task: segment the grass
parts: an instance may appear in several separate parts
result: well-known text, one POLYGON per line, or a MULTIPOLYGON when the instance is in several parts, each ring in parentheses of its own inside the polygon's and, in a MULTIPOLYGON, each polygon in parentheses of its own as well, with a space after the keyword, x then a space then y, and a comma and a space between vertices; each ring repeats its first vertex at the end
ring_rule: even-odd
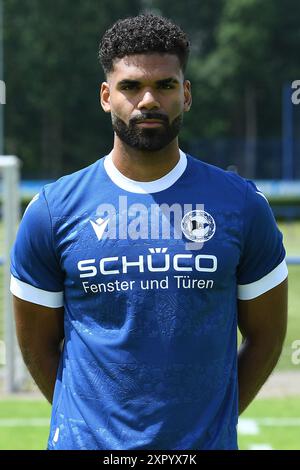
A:
POLYGON ((279 222, 278 225, 283 234, 284 244, 287 250, 288 255, 300 255, 300 221, 291 221, 289 222, 279 222))
POLYGON ((299 398, 290 398, 281 398, 263 399, 255 400, 242 415, 242 420, 250 420, 258 426, 258 434, 245 434, 239 433, 239 449, 244 450, 251 449, 252 446, 263 445, 267 445, 276 450, 299 450, 300 446, 300 403, 299 398), (269 422, 267 418, 271 418, 269 422))
MULTIPOLYGON (((295 370, 296 366, 292 364, 291 357, 293 350, 292 345, 295 340, 300 340, 300 297, 299 293, 300 285, 300 265, 296 266, 289 266, 289 305, 288 324, 287 333, 281 357, 278 364, 276 368, 278 370, 286 370, 290 369, 295 370)), ((299 374, 300 372, 300 367, 298 366, 299 374)))
MULTIPOLYGON (((294 365, 292 362, 292 354, 295 350, 291 347, 295 340, 300 340, 300 297, 299 293, 300 285, 300 265, 291 265, 289 268, 289 298, 288 321, 287 333, 285 339, 281 356, 277 365, 274 371, 293 370, 299 370, 300 374, 300 366, 294 365)), ((239 335, 239 341, 241 341, 241 335, 239 335)))
POLYGON ((4 335, 4 329, 3 312, 3 306, 2 308, 3 302, 3 266, 0 266, 0 306, 0 340, 3 339, 4 335))
MULTIPOLYGON (((280 359, 276 367, 275 371, 288 370, 297 370, 295 365, 292 363, 291 358, 293 352, 292 345, 295 340, 300 340, 300 297, 299 293, 300 285, 300 265, 289 265, 289 300, 288 321, 288 325, 286 337, 280 359)), ((288 256, 295 255, 300 256, 300 221, 295 222, 280 222, 278 225, 283 234, 284 242, 288 256)), ((300 372, 300 367, 298 366, 299 374, 300 372)))
POLYGON ((44 400, 26 400, 13 399, 9 400, 0 400, 0 450, 41 450, 46 449, 49 429, 49 425, 44 425, 40 420, 41 425, 34 425, 34 419, 50 421, 50 405, 44 400), (9 419, 20 420, 19 425, 12 421, 12 425, 9 425, 9 419))
MULTIPOLYGON (((275 450, 299 450, 300 417, 300 402, 298 398, 282 398, 280 399, 260 399, 253 402, 242 416, 241 421, 250 420, 250 424, 256 424, 256 434, 247 433, 247 430, 239 433, 239 449, 246 450, 258 445, 266 445, 275 450), (269 423, 265 418, 272 419, 269 423)), ((29 400, 11 399, 0 401, 0 450, 42 450, 46 448, 49 428, 48 425, 44 425, 43 420, 49 420, 50 412, 50 406, 45 400, 29 400), (40 420, 37 425, 34 419, 40 420), (16 426, 16 419, 20 420, 16 426)))

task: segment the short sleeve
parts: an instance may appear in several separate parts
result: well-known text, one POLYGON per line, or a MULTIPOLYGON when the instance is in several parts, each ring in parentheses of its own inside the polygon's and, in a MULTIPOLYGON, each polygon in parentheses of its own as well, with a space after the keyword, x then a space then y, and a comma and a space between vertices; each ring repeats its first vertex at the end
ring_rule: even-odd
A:
POLYGON ((33 198, 26 210, 20 224, 14 245, 11 252, 11 292, 17 297, 30 302, 49 307, 56 308, 63 306, 63 293, 64 277, 53 245, 52 222, 44 192, 42 191, 33 198))
POLYGON ((264 195, 260 192, 252 182, 248 181, 244 217, 244 221, 243 244, 242 253, 237 273, 238 291, 238 298, 241 300, 249 300, 263 294, 282 282, 286 278, 288 274, 285 258, 285 250, 283 244, 283 237, 277 226, 274 216, 267 200, 264 195))

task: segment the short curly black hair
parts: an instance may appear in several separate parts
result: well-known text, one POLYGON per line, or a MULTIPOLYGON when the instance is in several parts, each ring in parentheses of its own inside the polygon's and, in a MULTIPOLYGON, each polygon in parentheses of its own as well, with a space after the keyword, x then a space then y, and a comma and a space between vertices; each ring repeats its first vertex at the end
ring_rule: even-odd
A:
POLYGON ((119 20, 109 29, 105 32, 100 43, 99 52, 99 59, 104 71, 106 75, 113 70, 114 60, 123 58, 128 55, 153 52, 174 54, 178 57, 182 71, 185 72, 189 54, 190 45, 186 33, 169 19, 149 13, 119 20))

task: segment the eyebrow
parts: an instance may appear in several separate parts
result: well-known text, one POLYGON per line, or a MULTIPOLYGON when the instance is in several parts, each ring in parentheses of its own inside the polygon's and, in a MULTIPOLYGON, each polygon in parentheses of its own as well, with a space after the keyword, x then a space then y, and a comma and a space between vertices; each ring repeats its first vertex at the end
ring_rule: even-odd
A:
POLYGON ((179 81, 176 79, 172 77, 170 77, 165 79, 159 80, 155 83, 160 84, 179 84, 179 81))
MULTIPOLYGON (((159 80, 154 83, 158 85, 171 84, 179 84, 179 81, 176 79, 172 77, 167 77, 169 78, 159 80)), ((138 80, 124 79, 119 82, 118 81, 118 86, 134 85, 138 85, 142 82, 138 80)))

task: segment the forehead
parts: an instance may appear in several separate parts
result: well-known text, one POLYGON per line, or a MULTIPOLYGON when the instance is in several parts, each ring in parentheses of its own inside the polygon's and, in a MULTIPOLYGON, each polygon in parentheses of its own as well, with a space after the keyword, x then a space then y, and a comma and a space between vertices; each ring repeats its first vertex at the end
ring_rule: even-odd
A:
POLYGON ((183 78, 183 76, 178 57, 172 54, 164 54, 155 53, 151 54, 140 54, 125 56, 124 58, 115 60, 113 71, 108 75, 113 81, 117 81, 125 79, 142 81, 143 80, 159 80, 168 77, 173 77, 179 80, 183 78))

